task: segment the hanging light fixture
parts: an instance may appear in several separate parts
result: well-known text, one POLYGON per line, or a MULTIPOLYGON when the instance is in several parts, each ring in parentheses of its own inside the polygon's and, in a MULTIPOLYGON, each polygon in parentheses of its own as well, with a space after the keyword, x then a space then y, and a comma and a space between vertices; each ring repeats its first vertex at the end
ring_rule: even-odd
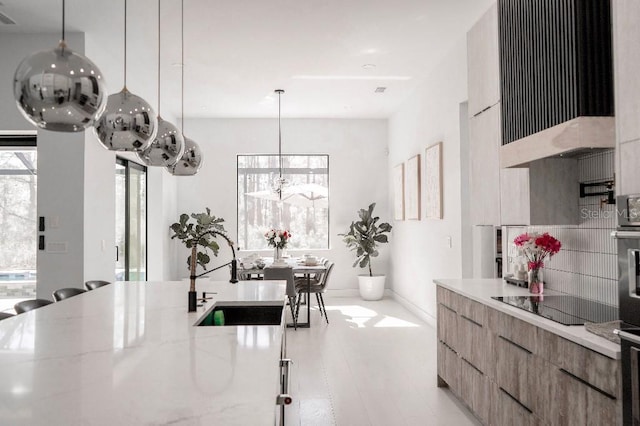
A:
POLYGON ((148 103, 140 97, 128 91, 127 84, 127 0, 124 0, 124 80, 123 89, 118 93, 109 96, 106 109, 94 128, 96 134, 101 144, 110 151, 141 151, 147 148, 156 136, 158 119, 156 114, 148 103))
POLYGON ((186 137, 184 133, 184 71, 185 67, 184 54, 184 0, 181 0, 181 60, 182 65, 181 72, 181 98, 182 132, 185 143, 185 149, 181 158, 173 165, 167 167, 168 171, 175 176, 190 176, 194 175, 200 170, 203 159, 202 153, 197 143, 191 139, 186 137))
POLYGON ((160 12, 161 0, 158 0, 158 128, 156 137, 147 148, 137 154, 141 161, 149 166, 155 166, 166 167, 175 164, 182 156, 184 152, 185 146, 184 138, 180 131, 172 124, 162 119, 160 111, 160 84, 161 80, 160 59, 160 40, 161 36, 160 29, 161 14, 160 12))
POLYGON ((278 195, 280 200, 282 199, 282 193, 285 187, 289 185, 289 183, 287 179, 283 177, 283 160, 282 153, 281 130, 281 96, 285 91, 281 89, 274 90, 278 95, 278 151, 279 171, 279 175, 275 177, 272 183, 272 191, 278 195))
POLYGON ((106 107, 107 93, 99 68, 86 57, 73 51, 67 47, 65 40, 65 0, 62 0, 62 38, 56 48, 52 50, 37 52, 27 57, 19 64, 14 75, 14 96, 19 110, 33 125, 48 130, 67 132, 79 132, 94 124, 106 107))

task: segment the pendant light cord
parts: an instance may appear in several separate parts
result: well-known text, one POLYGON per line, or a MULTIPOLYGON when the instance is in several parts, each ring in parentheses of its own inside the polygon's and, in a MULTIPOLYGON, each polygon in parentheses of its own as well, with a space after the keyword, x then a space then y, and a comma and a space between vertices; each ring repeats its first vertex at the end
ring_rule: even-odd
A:
POLYGON ((62 39, 64 42, 65 38, 65 0, 62 0, 62 39))
POLYGON ((184 137, 184 120, 185 122, 184 113, 184 70, 185 66, 184 61, 184 0, 181 0, 181 65, 182 63, 181 72, 181 99, 182 131, 184 137))
POLYGON ((283 161, 282 163, 281 136, 281 95, 283 91, 282 90, 278 90, 278 98, 279 96, 278 103, 278 129, 279 157, 279 175, 281 181, 282 179, 282 169, 283 161))
POLYGON ((126 90, 127 82, 127 0, 124 0, 124 85, 123 85, 126 90))
POLYGON ((160 42, 161 36, 160 30, 161 18, 161 0, 158 0, 158 69, 157 67, 158 73, 158 86, 157 90, 158 100, 158 118, 160 118, 161 103, 160 96, 160 83, 161 79, 160 62, 160 52, 161 46, 160 42))

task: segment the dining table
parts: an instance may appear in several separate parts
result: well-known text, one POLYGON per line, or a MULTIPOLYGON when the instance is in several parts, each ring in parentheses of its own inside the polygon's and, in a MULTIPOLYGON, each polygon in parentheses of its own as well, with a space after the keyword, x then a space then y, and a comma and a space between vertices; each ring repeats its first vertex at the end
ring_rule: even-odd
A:
MULTIPOLYGON (((274 264, 273 258, 262 258, 265 264, 263 268, 258 268, 254 262, 247 264, 241 262, 238 268, 239 275, 247 277, 256 276, 259 280, 264 274, 264 268, 270 267, 291 267, 293 271, 294 275, 301 275, 305 277, 307 284, 305 293, 307 302, 307 317, 305 322, 296 321, 296 327, 301 328, 310 328, 311 324, 310 319, 310 297, 311 279, 312 275, 325 273, 327 268, 321 262, 314 265, 304 261, 302 258, 285 258, 281 264, 274 264)), ((294 324, 287 324, 288 327, 294 327, 294 324)))

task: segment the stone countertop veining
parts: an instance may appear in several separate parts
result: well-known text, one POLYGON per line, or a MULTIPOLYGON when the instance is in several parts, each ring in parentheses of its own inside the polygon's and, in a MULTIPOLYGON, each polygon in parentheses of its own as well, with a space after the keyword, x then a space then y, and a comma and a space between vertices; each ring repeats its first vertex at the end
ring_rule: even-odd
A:
MULTIPOLYGON (((613 359, 621 359, 620 346, 604 338, 587 331, 584 326, 567 326, 493 299, 490 297, 531 295, 528 289, 506 284, 502 279, 434 279, 436 284, 495 309, 516 317, 526 322, 558 335, 613 359)), ((563 293, 545 289, 545 295, 559 295, 563 293)))
POLYGON ((195 327, 195 323, 215 301, 271 301, 284 303, 285 282, 254 281, 235 284, 199 280, 197 284, 198 296, 203 291, 217 292, 209 302, 195 312, 187 313, 188 282, 118 282, 0 322, 0 424, 23 425, 115 425, 162 424, 274 425, 275 402, 279 387, 279 364, 283 326, 249 326, 195 327))

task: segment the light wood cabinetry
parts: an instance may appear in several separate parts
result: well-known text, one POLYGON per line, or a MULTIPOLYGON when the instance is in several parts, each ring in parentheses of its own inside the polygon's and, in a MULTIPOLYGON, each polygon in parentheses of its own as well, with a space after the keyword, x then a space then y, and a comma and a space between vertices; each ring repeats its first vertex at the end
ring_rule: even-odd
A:
POLYGON ((473 71, 467 73, 468 85, 468 106, 469 116, 474 116, 497 103, 500 99, 498 26, 497 5, 494 3, 467 33, 467 59, 468 69, 473 71))
POLYGON ((635 194, 640 193, 640 140, 640 84, 638 77, 638 70, 640 66, 640 50, 637 43, 640 38, 640 27, 637 23, 640 19, 640 3, 636 0, 619 0, 612 2, 613 24, 614 64, 616 135, 619 159, 616 185, 618 194, 635 194))
POLYGON ((621 424, 621 390, 620 361, 612 359, 524 321, 442 287, 438 285, 438 386, 448 386, 472 411, 484 424, 499 425, 556 425, 621 424))

